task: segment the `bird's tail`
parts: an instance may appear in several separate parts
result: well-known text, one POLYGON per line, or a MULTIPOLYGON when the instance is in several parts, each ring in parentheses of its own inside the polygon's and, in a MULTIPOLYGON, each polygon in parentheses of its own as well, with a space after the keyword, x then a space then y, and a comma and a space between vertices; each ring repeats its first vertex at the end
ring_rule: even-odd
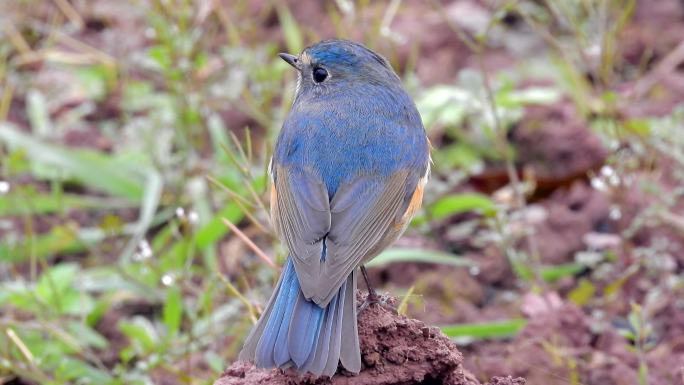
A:
POLYGON ((326 307, 323 308, 304 298, 292 260, 289 258, 274 292, 258 322, 249 335, 240 354, 240 359, 254 361, 257 367, 293 367, 301 373, 310 372, 316 375, 326 375, 331 377, 337 370, 339 361, 348 372, 359 373, 361 364, 357 326, 355 295, 356 287, 356 271, 352 272, 326 307))

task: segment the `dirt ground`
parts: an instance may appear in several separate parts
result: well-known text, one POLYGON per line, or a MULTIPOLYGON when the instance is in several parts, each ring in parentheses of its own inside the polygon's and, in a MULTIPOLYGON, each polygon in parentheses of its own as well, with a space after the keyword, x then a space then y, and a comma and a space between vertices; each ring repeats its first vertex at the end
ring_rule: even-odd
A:
MULTIPOLYGON (((357 385, 392 385, 425 384, 458 385, 481 385, 473 376, 462 367, 463 357, 454 343, 437 328, 429 326, 421 321, 397 315, 395 311, 379 305, 373 305, 360 312, 358 322, 362 364, 362 371, 357 375, 350 374, 341 369, 336 376, 329 378, 317 378, 310 376, 302 376, 290 369, 255 369, 251 363, 239 362, 232 364, 214 385, 357 385)), ((526 380, 514 377, 494 377, 485 385, 524 385, 526 380)), ((385 297, 384 301, 391 306, 396 306, 396 299, 385 297)), ((361 303, 366 297, 359 293, 357 300, 361 303)))
MULTIPOLYGON (((529 108, 521 123, 510 133, 510 141, 521 148, 516 166, 535 175, 537 183, 527 223, 535 228, 536 251, 544 264, 572 263, 580 253, 590 250, 613 250, 615 266, 598 274, 590 271, 555 283, 548 295, 520 292, 507 259, 500 251, 489 247, 475 248, 469 240, 459 239, 437 246, 463 253, 478 262, 477 275, 467 269, 437 268, 404 264, 373 272, 373 277, 392 287, 405 287, 415 283, 415 290, 421 294, 421 301, 410 309, 409 314, 430 324, 489 321, 521 316, 530 321, 523 331, 512 340, 477 342, 459 347, 464 356, 463 367, 481 381, 497 375, 523 376, 529 384, 640 384, 640 368, 647 367, 648 384, 684 384, 684 304, 681 287, 675 286, 661 290, 663 281, 684 271, 684 240, 680 231, 664 225, 644 226, 627 238, 623 237, 642 210, 652 204, 654 199, 637 187, 639 183, 656 183, 664 191, 673 191, 677 166, 663 158, 653 160, 666 171, 656 177, 645 171, 631 183, 624 182, 618 189, 607 191, 596 185, 591 175, 599 175, 610 151, 579 116, 571 103, 564 101, 552 106, 529 108), (627 319, 634 303, 648 303, 646 312, 653 329, 645 352, 624 336, 634 329, 627 319), (590 275, 600 283, 595 289, 602 298, 577 305, 563 298, 590 275), (658 243, 664 248, 666 270, 636 268, 638 255, 658 243), (621 288, 617 295, 613 291, 617 281, 621 288)), ((634 62, 648 50, 652 52, 649 76, 659 76, 653 68, 684 41, 684 2, 666 1, 638 1, 634 19, 627 28, 619 50, 625 62, 634 62)), ((683 67, 680 63, 678 69, 662 74, 658 98, 628 99, 639 81, 625 77, 614 87, 626 99, 618 114, 633 117, 668 114, 684 98, 683 67)), ((466 183, 474 191, 493 192, 508 180, 501 165, 493 164, 466 183)), ((458 68, 473 61, 465 58, 442 59, 442 55, 459 54, 446 49, 441 54, 427 54, 420 65, 431 68, 444 61, 458 68)), ((500 54, 496 52, 487 57, 495 68, 499 63, 500 54)), ((675 206, 680 214, 684 211, 682 199, 675 206)), ((530 245, 524 242, 518 246, 529 249, 530 245)))
MULTIPOLYGON (((409 300, 408 319, 374 307, 363 313, 359 321, 365 370, 355 378, 342 373, 333 380, 298 379, 291 371, 258 371, 246 363, 233 363, 215 385, 244 384, 438 384, 542 385, 571 384, 598 385, 642 385, 641 377, 646 376, 648 385, 684 385, 684 289, 680 281, 684 270, 684 225, 665 221, 634 226, 658 198, 636 186, 656 184, 659 191, 674 195, 682 169, 670 159, 658 156, 612 188, 603 187, 617 167, 605 167, 608 156, 618 150, 608 148, 567 97, 550 106, 527 107, 520 123, 509 133, 510 143, 518 150, 515 165, 520 175, 534 175, 536 185, 518 225, 534 229, 534 245, 523 237, 515 246, 538 255, 542 265, 559 265, 607 252, 611 260, 600 259, 575 275, 542 285, 520 284, 502 248, 475 242, 472 237, 451 236, 450 227, 471 217, 458 215, 433 228, 435 236, 425 239, 413 234, 399 241, 400 245, 419 244, 464 255, 475 263, 476 269, 406 263, 371 269, 371 278, 390 294, 413 286, 417 301, 409 300), (500 340, 471 341, 458 346, 438 331, 438 325, 502 320, 523 317, 529 323, 516 337, 500 340), (649 327, 648 337, 639 343, 625 336, 636 333, 631 317, 637 305, 649 327), (575 289, 590 281, 594 295, 587 299, 575 289)), ((621 102, 614 115, 635 118, 668 115, 684 98, 684 59, 666 69, 671 53, 684 45, 684 2, 677 0, 638 0, 634 16, 619 40, 619 62, 634 65, 644 60, 643 76, 635 77, 627 73, 615 80, 611 90, 621 102)), ((428 2, 407 0, 395 23, 397 33, 420 48, 418 52, 410 51, 413 45, 399 46, 396 60, 403 69, 411 59, 416 61, 415 73, 425 86, 453 81, 459 70, 476 65, 477 60, 428 2)), ((111 46, 110 55, 127 54, 145 45, 145 37, 135 34, 118 45, 115 30, 141 29, 119 11, 117 2, 96 2, 80 38, 92 46, 111 46)), ((503 163, 492 161, 478 174, 466 180, 456 189, 492 194, 509 182, 503 163)), ((144 302, 108 311, 96 329, 113 342, 124 339, 116 324, 121 317, 159 313, 159 308, 144 302)), ((334 37, 334 29, 320 16, 326 12, 323 2, 291 2, 290 7, 298 19, 311 21, 304 27, 322 37, 334 37)), ((66 133, 61 144, 110 152, 115 145, 94 129, 66 133)), ((484 67, 494 70, 514 68, 521 58, 494 46, 483 54, 484 67)), ((273 41, 283 46, 284 37, 273 17, 259 18, 264 21, 250 39, 273 41)), ((113 97, 96 105, 88 119, 122 115, 119 98, 113 97)), ((230 106, 221 115, 238 127, 259 125, 238 107, 230 106)), ((24 102, 17 98, 9 108, 7 121, 28 128, 24 102)), ((487 1, 465 0, 448 5, 447 12, 479 11, 487 1)), ((38 64, 25 70, 57 90, 70 79, 45 77, 38 64)), ((115 342, 100 357, 105 365, 114 365, 123 346, 115 342)), ((102 222, 103 218, 76 211, 68 214, 69 220, 82 224, 102 222)), ((76 98, 51 105, 53 117, 66 112, 80 101, 76 98)), ((36 232, 46 232, 57 219, 48 216, 35 219, 36 232)), ((117 214, 126 219, 135 219, 135 210, 120 209, 117 214)), ((684 214, 684 202, 681 198, 671 206, 678 215, 684 214)), ((518 18, 510 17, 511 28, 524 28, 518 18)), ((258 0, 251 5, 255 18, 262 8, 258 0)), ((47 190, 46 183, 23 181, 47 190)), ((442 143, 438 132, 432 143, 442 143)), ((69 260, 69 256, 59 256, 58 261, 69 260)))

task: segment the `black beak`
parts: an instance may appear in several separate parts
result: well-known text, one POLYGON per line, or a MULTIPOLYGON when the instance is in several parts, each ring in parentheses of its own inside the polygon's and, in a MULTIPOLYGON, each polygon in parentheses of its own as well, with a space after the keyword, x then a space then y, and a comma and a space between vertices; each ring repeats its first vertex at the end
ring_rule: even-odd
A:
POLYGON ((298 58, 297 56, 285 53, 279 53, 278 56, 286 62, 296 69, 300 69, 298 58))

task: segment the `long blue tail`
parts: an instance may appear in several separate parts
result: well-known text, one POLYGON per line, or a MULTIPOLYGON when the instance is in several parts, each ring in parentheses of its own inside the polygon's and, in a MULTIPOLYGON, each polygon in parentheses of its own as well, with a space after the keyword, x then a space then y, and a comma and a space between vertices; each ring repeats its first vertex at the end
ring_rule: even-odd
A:
POLYGON ((247 339, 239 358, 254 361, 257 367, 269 368, 274 367, 293 367, 300 372, 310 372, 314 374, 331 376, 336 372, 339 361, 349 372, 358 373, 361 365, 357 326, 355 297, 356 283, 356 270, 351 274, 327 306, 323 308, 305 298, 300 288, 299 281, 292 261, 289 257, 277 286, 266 308, 247 339))

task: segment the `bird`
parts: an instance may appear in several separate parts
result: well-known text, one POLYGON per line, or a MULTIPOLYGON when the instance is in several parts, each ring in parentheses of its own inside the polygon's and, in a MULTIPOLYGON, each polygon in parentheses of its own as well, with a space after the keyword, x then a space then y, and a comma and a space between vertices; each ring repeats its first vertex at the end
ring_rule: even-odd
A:
POLYGON ((280 57, 297 71, 297 82, 294 100, 276 141, 269 168, 271 183, 271 218, 276 234, 286 247, 289 253, 274 291, 256 324, 247 337, 239 356, 240 360, 252 361, 258 368, 294 368, 298 373, 332 377, 340 367, 357 375, 362 367, 357 322, 356 291, 359 270, 364 276, 369 292, 368 301, 377 301, 377 296, 369 283, 364 265, 392 243, 403 233, 421 204, 424 190, 430 171, 430 145, 416 105, 404 88, 399 77, 384 57, 359 43, 347 40, 334 39, 321 41, 306 48, 298 55, 279 53, 280 57))

